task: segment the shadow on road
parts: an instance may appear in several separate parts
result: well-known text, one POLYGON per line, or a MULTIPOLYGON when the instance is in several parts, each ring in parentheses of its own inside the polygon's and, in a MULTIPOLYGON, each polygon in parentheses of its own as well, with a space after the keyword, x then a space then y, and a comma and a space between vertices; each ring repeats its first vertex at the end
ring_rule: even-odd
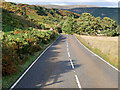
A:
MULTIPOLYGON (((17 88, 39 88, 54 87, 54 85, 56 85, 60 83, 63 83, 65 78, 64 75, 65 74, 69 76, 68 72, 70 72, 72 70, 71 65, 67 54, 66 45, 65 47, 66 43, 66 38, 65 36, 61 36, 50 48, 46 51, 34 65, 21 81, 19 83, 16 87, 17 88)), ((81 66, 81 65, 74 64, 75 68, 77 68, 81 66)), ((76 60, 72 61, 75 62, 75 61, 76 60)))
MULTIPOLYGON (((48 86, 48 87, 53 85, 56 84, 64 82, 64 80, 58 79, 62 77, 62 74, 69 72, 72 70, 71 65, 69 59, 65 59, 66 56, 67 58, 67 53, 64 51, 67 51, 62 49, 67 49, 62 47, 65 47, 66 43, 66 37, 61 36, 61 38, 55 42, 53 46, 50 48, 49 49, 43 56, 42 58, 44 58, 44 60, 40 60, 43 62, 40 64, 44 65, 42 63, 46 64, 43 66, 46 67, 43 72, 44 72, 42 77, 40 78, 43 79, 39 81, 36 85, 38 88, 42 88, 48 86)), ((78 64, 74 65, 75 67, 76 68, 77 68, 81 65, 76 65, 78 64)), ((75 61, 74 59, 73 61, 75 61)))

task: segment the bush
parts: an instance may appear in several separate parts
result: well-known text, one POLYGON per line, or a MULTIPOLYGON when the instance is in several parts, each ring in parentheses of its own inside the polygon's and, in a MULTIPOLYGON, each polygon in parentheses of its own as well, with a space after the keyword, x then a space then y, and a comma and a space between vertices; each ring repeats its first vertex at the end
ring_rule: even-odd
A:
POLYGON ((62 31, 61 27, 56 27, 58 33, 62 33, 62 31))
POLYGON ((19 66, 19 65, 23 63, 27 60, 28 60, 28 56, 31 55, 32 55, 36 52, 41 50, 42 49, 42 45, 46 44, 50 41, 55 38, 56 34, 54 31, 49 31, 43 32, 45 31, 28 30, 14 30, 16 31, 12 31, 7 33, 3 33, 2 40, 2 46, 3 44, 2 51, 3 51, 2 54, 2 58, 3 72, 2 70, 3 76, 4 76, 12 74, 17 73, 17 69, 19 66))
POLYGON ((41 27, 44 31, 45 29, 45 25, 42 24, 41 27))
POLYGON ((109 36, 116 36, 116 32, 114 31, 110 31, 112 32, 107 32, 106 35, 109 36))

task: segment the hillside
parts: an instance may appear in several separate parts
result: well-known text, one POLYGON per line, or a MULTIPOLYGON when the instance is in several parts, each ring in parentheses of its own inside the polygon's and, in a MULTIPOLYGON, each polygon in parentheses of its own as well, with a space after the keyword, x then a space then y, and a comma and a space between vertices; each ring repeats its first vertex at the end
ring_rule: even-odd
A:
POLYGON ((33 5, 21 4, 17 4, 8 2, 4 2, 2 6, 3 12, 3 31, 11 31, 15 29, 16 28, 23 28, 21 29, 31 27, 38 29, 48 29, 52 26, 57 25, 57 23, 59 23, 61 19, 63 19, 66 15, 66 17, 70 17, 79 18, 80 15, 75 13, 69 12, 71 11, 62 10, 54 9, 50 9, 38 6, 33 5), (43 28, 44 27, 46 28, 43 28))
POLYGON ((93 35, 93 31, 94 33, 94 35, 101 34, 107 35, 110 36, 114 36, 118 35, 119 31, 118 31, 115 19, 117 19, 117 12, 118 12, 116 8, 82 8, 70 9, 62 10, 51 8, 47 8, 39 6, 24 4, 17 4, 8 2, 4 2, 3 5, 3 31, 12 31, 18 29, 18 28, 23 30, 27 28, 42 29, 49 30, 51 26, 55 31, 55 29, 58 30, 58 29, 63 31, 64 32, 83 34, 89 34, 93 35), (114 19, 110 18, 111 15, 114 19), (74 11, 75 13, 72 12, 74 11), (90 13, 85 13, 88 12, 90 13), (76 14, 79 13, 81 14, 76 14), (102 11, 102 15, 101 13, 102 11), (70 11, 67 11, 68 10, 70 11))
MULTIPOLYGON (((120 26, 117 26, 116 22, 110 18, 106 17, 103 18, 99 17, 96 18, 89 13, 84 13, 80 14, 74 13, 70 11, 51 8, 47 8, 39 6, 33 5, 23 4, 19 4, 8 2, 4 2, 2 5, 2 36, 1 40, 2 42, 2 76, 3 74, 2 81, 2 88, 5 89, 10 88, 10 87, 21 75, 26 69, 29 65, 31 68, 30 64, 36 62, 36 59, 41 62, 38 64, 42 65, 41 61, 40 58, 42 54, 46 52, 48 48, 53 47, 50 49, 50 53, 48 53, 51 57, 47 56, 43 57, 43 61, 47 62, 47 64, 43 64, 43 66, 49 65, 47 59, 50 61, 51 58, 52 62, 54 62, 54 58, 55 60, 60 57, 55 57, 59 55, 63 55, 64 55, 64 51, 63 50, 63 54, 60 51, 65 49, 64 45, 64 41, 67 41, 64 39, 68 39, 70 38, 74 35, 70 35, 71 37, 64 36, 64 35, 60 36, 60 32, 61 33, 83 35, 96 36, 100 34, 107 36, 116 36, 120 35, 120 31, 119 28, 120 26), (51 44, 56 40, 57 43, 51 44), (51 26, 54 29, 50 30, 51 26), (55 44, 55 47, 51 46, 55 44), (54 52, 53 54, 51 53, 54 52)), ((54 65, 57 66, 56 64, 60 65, 61 61, 60 62, 56 61, 58 62, 52 63, 51 64, 51 65, 54 69, 54 65)), ((39 68, 40 69, 35 71, 39 71, 43 69, 44 68, 39 67, 39 68)), ((56 83, 56 74, 51 76, 55 76, 55 80, 54 80, 56 83)), ((68 42, 70 43, 74 44, 73 42, 68 42)), ((76 43, 76 45, 72 45, 74 46, 78 45, 76 43)), ((39 74, 35 74, 39 76, 40 78, 39 74)), ((80 55, 78 52, 78 56, 80 55)), ((98 10, 96 13, 99 12, 98 10)), ((73 50, 75 50, 74 47, 73 50)), ((35 86, 37 86, 36 83, 35 86)), ((44 70, 47 71, 49 70, 44 70)))
POLYGON ((62 10, 66 10, 76 13, 80 14, 85 13, 90 13, 95 17, 102 17, 100 18, 108 17, 116 21, 118 25, 118 8, 113 8, 101 7, 86 5, 38 5, 40 6, 48 8, 54 8, 62 10))
POLYGON ((49 4, 51 5, 38 5, 46 8, 50 8, 63 9, 70 9, 77 8, 81 8, 84 7, 82 8, 89 7, 96 7, 98 6, 94 6, 90 5, 92 6, 88 5, 55 5, 49 4))
POLYGON ((118 8, 113 8, 99 7, 88 7, 84 8, 76 8, 68 9, 64 9, 75 13, 81 14, 84 13, 90 13, 95 17, 99 17, 103 18, 104 17, 108 17, 114 20, 118 23, 118 8), (97 12, 97 13, 96 14, 96 12, 97 12))

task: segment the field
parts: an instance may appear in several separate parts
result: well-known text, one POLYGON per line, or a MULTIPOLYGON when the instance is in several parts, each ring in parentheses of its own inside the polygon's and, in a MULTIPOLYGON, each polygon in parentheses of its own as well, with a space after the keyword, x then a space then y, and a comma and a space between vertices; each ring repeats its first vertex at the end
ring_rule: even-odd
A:
POLYGON ((118 37, 105 37, 101 36, 103 37, 93 36, 85 36, 81 35, 77 37, 79 38, 79 40, 90 49, 94 52, 100 56, 113 65, 113 66, 118 67, 118 37))

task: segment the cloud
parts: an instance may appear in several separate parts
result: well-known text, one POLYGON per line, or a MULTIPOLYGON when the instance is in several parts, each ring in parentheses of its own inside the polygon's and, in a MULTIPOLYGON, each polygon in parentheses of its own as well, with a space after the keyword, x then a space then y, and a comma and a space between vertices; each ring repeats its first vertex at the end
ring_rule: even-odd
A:
POLYGON ((120 0, 7 0, 5 1, 12 2, 119 2, 120 0))
POLYGON ((60 6, 65 5, 69 5, 66 3, 56 3, 52 2, 49 4, 56 5, 62 5, 60 6))
POLYGON ((118 3, 120 0, 6 0, 4 1, 19 3, 34 4, 47 4, 62 5, 79 5, 77 4, 82 5, 91 5, 103 7, 118 7, 118 3))
POLYGON ((107 2, 119 2, 120 0, 104 0, 107 2))

